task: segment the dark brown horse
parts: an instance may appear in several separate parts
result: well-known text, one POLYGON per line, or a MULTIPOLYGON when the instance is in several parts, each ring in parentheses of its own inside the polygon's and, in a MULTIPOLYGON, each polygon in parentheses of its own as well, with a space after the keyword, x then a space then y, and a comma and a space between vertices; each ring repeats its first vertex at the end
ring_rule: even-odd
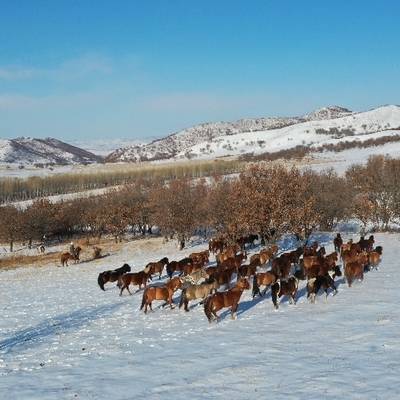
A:
POLYGON ((223 239, 219 238, 214 238, 209 241, 209 251, 215 254, 219 252, 219 253, 223 252, 224 249, 226 245, 226 243, 223 239))
POLYGON ((241 277, 246 277, 248 278, 256 274, 257 266, 255 265, 243 265, 239 267, 238 271, 238 275, 241 277))
POLYGON ((285 279, 289 276, 291 268, 291 260, 290 255, 289 253, 285 253, 276 258, 272 261, 272 265, 271 272, 272 272, 277 276, 281 278, 285 279))
POLYGON ((69 253, 71 252, 66 252, 62 253, 60 258, 62 266, 66 265, 67 267, 68 265, 68 261, 70 260, 74 260, 76 264, 80 259, 80 257, 81 247, 77 246, 75 249, 75 253, 73 254, 69 253))
POLYGON ((289 295, 289 302, 296 304, 296 298, 298 287, 298 279, 293 276, 286 280, 279 279, 272 285, 271 290, 272 300, 274 305, 277 310, 279 306, 278 304, 279 298, 285 295, 289 295))
POLYGON ((228 269, 226 270, 222 270, 222 271, 217 268, 213 269, 216 270, 211 273, 209 273, 209 280, 213 279, 220 285, 230 286, 229 285, 232 279, 232 277, 235 272, 236 271, 228 269))
POLYGON ((185 266, 187 265, 191 265, 193 264, 193 260, 192 259, 187 257, 179 261, 172 261, 167 264, 166 268, 167 274, 169 277, 171 279, 174 272, 178 272, 182 275, 185 266))
POLYGON ((337 235, 334 239, 334 245, 335 251, 339 254, 341 250, 341 248, 343 244, 343 240, 340 233, 337 233, 337 235))
POLYGON ((315 278, 309 279, 307 282, 307 298, 311 298, 311 302, 315 304, 315 298, 321 288, 323 288, 326 294, 326 299, 328 296, 328 289, 331 288, 334 290, 334 295, 336 295, 337 291, 334 281, 334 279, 328 274, 324 275, 320 275, 315 278))
POLYGON ((114 270, 108 270, 103 272, 98 275, 98 284, 103 291, 105 290, 104 288, 104 284, 108 282, 114 282, 119 280, 120 276, 124 275, 123 274, 131 271, 131 267, 127 264, 124 264, 123 266, 114 270))
POLYGON ((167 257, 165 257, 163 258, 157 262, 151 262, 146 265, 146 268, 149 268, 149 272, 153 277, 153 275, 158 273, 159 275, 159 279, 161 279, 162 273, 165 265, 166 266, 169 262, 169 261, 167 257))
POLYGON ((204 303, 204 311, 210 324, 214 318, 218 321, 219 317, 218 318, 217 312, 223 308, 227 307, 231 307, 231 315, 232 319, 236 319, 236 312, 240 298, 244 290, 250 289, 249 281, 245 278, 240 278, 232 289, 224 292, 218 292, 208 297, 207 298, 204 303))

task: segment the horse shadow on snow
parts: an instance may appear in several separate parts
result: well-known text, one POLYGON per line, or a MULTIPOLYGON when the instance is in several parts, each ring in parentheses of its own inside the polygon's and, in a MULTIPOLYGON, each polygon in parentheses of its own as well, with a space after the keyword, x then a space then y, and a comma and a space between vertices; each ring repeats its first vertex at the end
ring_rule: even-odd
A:
POLYGON ((98 319, 114 312, 125 303, 122 302, 109 305, 103 305, 95 307, 87 307, 50 318, 48 318, 36 325, 17 331, 10 337, 0 341, 0 351, 7 353, 11 351, 15 348, 26 343, 31 347, 37 342, 43 339, 52 337, 58 334, 73 331, 85 326, 98 319))

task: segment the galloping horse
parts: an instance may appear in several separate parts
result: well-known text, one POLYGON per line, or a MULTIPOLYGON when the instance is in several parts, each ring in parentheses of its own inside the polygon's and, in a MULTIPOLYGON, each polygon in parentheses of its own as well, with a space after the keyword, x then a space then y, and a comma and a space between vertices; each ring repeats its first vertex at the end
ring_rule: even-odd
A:
POLYGON ((289 295, 289 302, 296 304, 296 296, 298 288, 298 279, 294 276, 293 276, 286 280, 278 279, 275 284, 273 284, 271 288, 272 300, 274 305, 277 310, 279 306, 278 303, 279 298, 285 295, 289 295))
POLYGON ((108 282, 114 282, 118 280, 119 280, 120 276, 126 273, 131 271, 131 267, 127 264, 124 264, 123 266, 114 270, 108 270, 103 272, 98 275, 98 283, 101 289, 104 291, 104 284, 108 282))
POLYGON ((334 279, 328 274, 324 275, 319 275, 316 277, 308 280, 307 283, 307 298, 311 298, 311 302, 315 304, 315 298, 321 288, 323 288, 326 294, 326 299, 328 296, 328 289, 331 288, 334 290, 334 295, 336 295, 337 291, 334 281, 334 279))
POLYGON ((258 293, 261 297, 264 296, 268 288, 275 283, 277 278, 275 274, 271 272, 267 271, 269 272, 256 273, 258 274, 254 275, 253 282, 253 299, 258 293), (262 293, 260 290, 260 286, 265 286, 265 288, 262 293))
POLYGON ((71 254, 70 252, 65 252, 61 254, 61 258, 60 258, 62 266, 66 265, 67 267, 68 265, 68 260, 74 260, 76 264, 78 260, 79 262, 80 257, 81 247, 77 246, 75 249, 75 254, 71 254))
POLYGON ((204 303, 204 311, 210 324, 214 318, 218 321, 219 317, 216 313, 220 310, 225 307, 231 307, 231 315, 232 319, 236 319, 236 312, 240 298, 244 290, 250 289, 249 281, 245 278, 240 278, 232 289, 224 292, 218 292, 208 297, 207 298, 204 303))

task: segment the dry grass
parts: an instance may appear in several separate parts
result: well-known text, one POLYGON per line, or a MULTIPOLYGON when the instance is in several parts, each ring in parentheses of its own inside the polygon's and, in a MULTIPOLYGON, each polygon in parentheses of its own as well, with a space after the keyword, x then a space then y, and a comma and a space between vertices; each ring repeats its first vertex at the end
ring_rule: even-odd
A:
MULTIPOLYGON (((103 238, 88 238, 90 239, 82 238, 74 241, 76 245, 82 248, 80 263, 89 263, 103 259, 109 255, 118 253, 127 248, 131 250, 143 251, 150 252, 159 249, 162 244, 162 238, 158 237, 154 238, 140 238, 129 240, 125 239, 121 242, 116 243, 112 238, 105 237, 103 238), (101 255, 98 259, 94 257, 94 245, 102 249, 101 255)), ((43 254, 29 255, 13 255, 0 258, 0 271, 5 270, 14 269, 22 267, 40 267, 52 265, 61 267, 60 256, 63 251, 53 251, 49 247, 49 251, 43 254)), ((67 249, 69 241, 64 242, 65 249, 67 249)), ((73 265, 74 261, 69 261, 69 265, 73 265)))

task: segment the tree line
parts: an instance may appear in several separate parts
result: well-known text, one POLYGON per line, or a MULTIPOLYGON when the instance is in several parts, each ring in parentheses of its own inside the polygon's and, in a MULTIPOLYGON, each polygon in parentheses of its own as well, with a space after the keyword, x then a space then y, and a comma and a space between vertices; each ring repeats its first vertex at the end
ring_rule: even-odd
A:
POLYGON ((105 234, 112 235, 118 240, 129 231, 144 235, 149 227, 156 225, 165 238, 177 238, 182 244, 194 234, 223 236, 232 243, 239 237, 255 232, 267 240, 272 233, 278 237, 285 233, 293 233, 305 239, 314 229, 331 230, 338 222, 356 218, 366 227, 370 222, 378 229, 387 229, 400 215, 400 160, 377 156, 369 159, 365 165, 355 165, 349 168, 344 176, 340 176, 332 170, 321 172, 262 163, 250 164, 237 176, 194 179, 183 178, 171 180, 138 181, 95 197, 83 198, 53 204, 46 199, 37 199, 26 210, 4 205, 0 210, 0 242, 9 242, 11 250, 14 242, 42 241, 43 237, 61 240, 75 235, 100 237, 105 234))
POLYGON ((18 178, 12 177, 0 179, 0 204, 3 203, 27 200, 48 196, 104 188, 133 183, 139 180, 144 180, 151 181, 158 180, 162 181, 183 178, 197 178, 215 175, 222 175, 237 172, 241 169, 243 163, 235 160, 219 160, 215 161, 201 161, 188 163, 182 162, 176 162, 172 164, 148 165, 124 165, 123 169, 117 166, 109 166, 109 170, 105 170, 94 172, 56 174, 42 177, 36 176, 25 178, 18 178))

